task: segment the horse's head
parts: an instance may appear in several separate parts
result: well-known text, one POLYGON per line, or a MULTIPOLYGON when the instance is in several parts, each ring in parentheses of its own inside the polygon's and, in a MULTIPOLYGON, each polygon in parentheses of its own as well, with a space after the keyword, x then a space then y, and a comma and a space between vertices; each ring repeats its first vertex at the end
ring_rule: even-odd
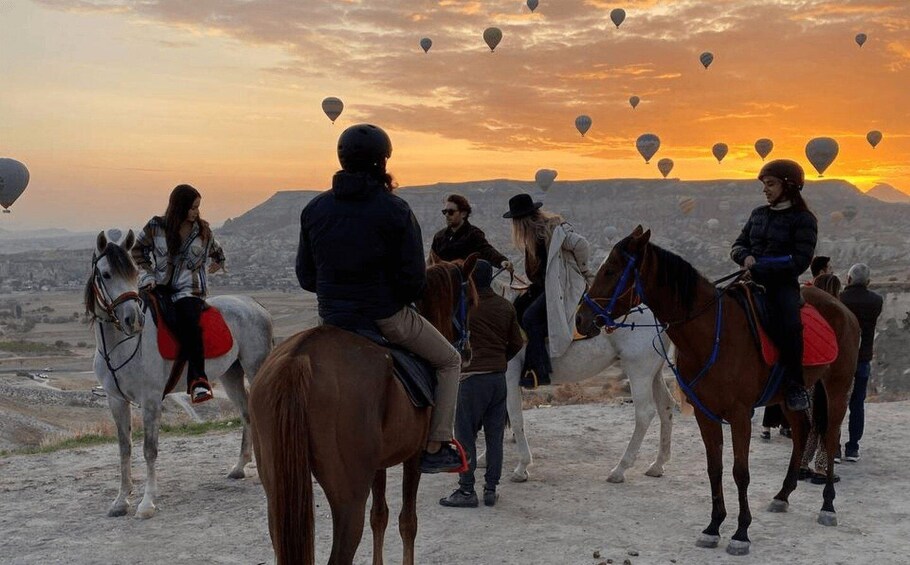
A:
POLYGON ((120 244, 109 242, 104 232, 100 232, 96 241, 96 248, 92 260, 92 273, 85 287, 85 301, 86 313, 104 322, 112 323, 121 331, 130 337, 141 332, 144 324, 144 316, 141 301, 138 294, 138 270, 129 252, 135 241, 135 237, 131 229, 120 244))
POLYGON ((442 261, 427 267, 427 288, 420 306, 421 314, 431 322, 449 342, 457 348, 462 357, 462 366, 467 366, 471 361, 470 335, 468 323, 469 314, 478 301, 476 287, 471 277, 478 256, 476 252, 463 261, 448 262, 442 261))
POLYGON ((597 335, 603 327, 615 325, 615 320, 627 314, 641 302, 639 283, 639 270, 643 264, 651 233, 640 225, 635 228, 631 234, 617 243, 599 269, 576 314, 576 330, 586 336, 597 335))

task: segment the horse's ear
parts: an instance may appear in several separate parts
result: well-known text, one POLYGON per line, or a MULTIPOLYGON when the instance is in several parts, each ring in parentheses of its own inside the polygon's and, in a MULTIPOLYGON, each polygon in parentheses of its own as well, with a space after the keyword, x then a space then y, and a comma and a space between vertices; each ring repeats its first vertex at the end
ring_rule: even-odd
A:
POLYGON ((473 272, 477 261, 479 257, 479 253, 476 252, 469 255, 465 261, 462 267, 462 272, 465 279, 469 279, 473 272))
POLYGON ((96 241, 96 245, 99 253, 103 252, 106 247, 108 242, 105 232, 102 230, 98 235, 96 241))
POLYGON ((636 253, 640 253, 646 246, 649 242, 651 234, 650 229, 642 232, 643 228, 639 225, 633 233, 630 243, 631 250, 636 253))
POLYGON ((135 242, 135 237, 134 232, 130 229, 125 239, 121 244, 121 246, 124 250, 129 251, 131 250, 135 242))
POLYGON ((632 231, 631 236, 634 238, 640 237, 643 233, 644 231, 643 227, 640 224, 636 226, 636 228, 632 231))

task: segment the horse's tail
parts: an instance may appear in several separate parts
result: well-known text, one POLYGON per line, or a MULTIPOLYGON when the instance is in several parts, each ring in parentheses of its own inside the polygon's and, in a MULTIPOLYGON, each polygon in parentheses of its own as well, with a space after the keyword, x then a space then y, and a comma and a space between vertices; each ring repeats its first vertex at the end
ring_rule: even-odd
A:
POLYGON ((815 384, 813 395, 813 404, 812 425, 818 432, 822 440, 822 445, 824 445, 824 440, 828 425, 828 404, 827 393, 822 382, 820 381, 815 384))
POLYGON ((315 564, 313 490, 311 477, 308 414, 308 391, 312 373, 311 361, 308 353, 298 356, 288 356, 274 364, 268 363, 259 374, 251 392, 251 407, 257 463, 268 500, 269 527, 277 564, 315 564))

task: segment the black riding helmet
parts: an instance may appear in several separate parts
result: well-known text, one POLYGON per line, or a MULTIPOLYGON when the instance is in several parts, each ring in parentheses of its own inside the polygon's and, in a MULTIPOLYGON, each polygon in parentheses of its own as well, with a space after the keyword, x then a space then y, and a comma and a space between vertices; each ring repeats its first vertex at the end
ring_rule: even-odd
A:
POLYGON ((346 129, 339 138, 337 148, 339 161, 343 170, 351 172, 376 170, 385 171, 385 164, 392 152, 392 145, 389 136, 380 128, 371 124, 357 124, 346 129))
POLYGON ((768 162, 764 165, 760 171, 757 179, 761 180, 766 176, 771 176, 780 179, 784 185, 801 191, 804 185, 805 177, 803 169, 799 164, 791 160, 779 159, 768 162))

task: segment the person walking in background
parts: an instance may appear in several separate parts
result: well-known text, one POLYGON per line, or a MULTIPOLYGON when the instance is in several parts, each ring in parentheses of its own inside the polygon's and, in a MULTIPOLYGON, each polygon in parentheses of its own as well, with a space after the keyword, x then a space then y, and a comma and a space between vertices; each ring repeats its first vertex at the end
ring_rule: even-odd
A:
POLYGON ((439 261, 453 261, 459 259, 464 260, 473 253, 478 253, 481 259, 486 260, 492 265, 512 271, 512 264, 507 257, 494 248, 487 240, 484 231, 468 222, 473 209, 465 196, 451 194, 446 197, 445 205, 442 210, 447 226, 435 234, 432 242, 428 263, 432 264, 439 261))
POLYGON ((187 384, 192 403, 200 403, 213 398, 211 385, 205 373, 204 350, 200 318, 205 305, 204 300, 207 294, 207 275, 224 268, 225 257, 221 247, 215 239, 209 225, 200 215, 201 195, 194 187, 184 184, 174 188, 170 195, 167 209, 164 215, 151 218, 139 234, 131 251, 132 256, 140 270, 139 287, 150 292, 154 290, 160 299, 173 301, 178 325, 173 329, 180 345, 180 357, 187 361, 187 384))
POLYGON ((833 267, 830 263, 830 257, 817 255, 812 260, 810 264, 810 269, 812 280, 807 282, 804 286, 815 286, 815 281, 820 275, 827 274, 833 274, 833 267))
POLYGON ((459 487, 449 496, 438 501, 441 505, 449 507, 478 507, 474 476, 477 462, 476 437, 482 425, 485 432, 487 463, 483 498, 485 506, 494 506, 498 497, 496 489, 500 480, 503 460, 503 438, 506 416, 507 391, 505 373, 508 361, 520 351, 523 342, 514 307, 509 301, 495 294, 491 287, 493 266, 485 260, 478 260, 472 276, 478 291, 479 303, 469 321, 472 356, 471 364, 462 372, 456 416, 456 438, 466 450, 469 461, 469 470, 459 475, 459 487))
MULTIPOLYGON (((799 474, 799 480, 810 479, 813 484, 825 484, 827 480, 828 455, 820 439, 820 433, 813 418, 813 404, 815 400, 815 388, 819 386, 817 382, 810 391, 810 408, 808 412, 811 424, 804 453, 801 462, 799 474), (815 464, 814 469, 809 469, 814 456, 815 464)), ((830 294, 835 298, 839 297, 841 290, 841 281, 827 269, 827 272, 822 272, 815 277, 812 282, 813 286, 830 294)), ((841 478, 835 474, 833 478, 833 482, 838 482, 841 478)), ((829 264, 825 260, 825 265, 829 264)))
POLYGON ((859 443, 864 433, 864 406, 871 369, 876 323, 882 311, 883 297, 868 289, 870 278, 870 268, 865 264, 859 263, 852 266, 848 272, 847 285, 839 298, 859 320, 861 331, 861 341, 854 380, 853 389, 849 403, 849 438, 844 447, 844 460, 852 462, 859 461, 859 443))

